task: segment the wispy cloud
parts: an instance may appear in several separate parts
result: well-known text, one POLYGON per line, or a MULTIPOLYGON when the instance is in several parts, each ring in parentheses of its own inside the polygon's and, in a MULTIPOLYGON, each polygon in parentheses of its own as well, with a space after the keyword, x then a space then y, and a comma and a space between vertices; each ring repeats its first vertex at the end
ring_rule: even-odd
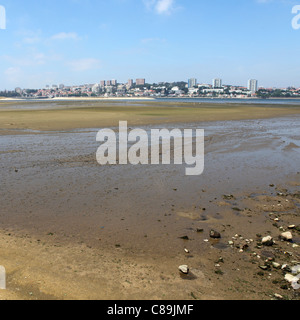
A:
POLYGON ((160 15, 164 15, 163 14, 167 15, 171 14, 174 8, 175 0, 144 0, 144 3, 147 9, 153 11, 158 14, 160 15))
POLYGON ((67 40, 69 39, 74 40, 78 40, 79 38, 77 33, 73 32, 65 33, 67 32, 62 32, 57 34, 56 34, 51 37, 52 40, 67 40))

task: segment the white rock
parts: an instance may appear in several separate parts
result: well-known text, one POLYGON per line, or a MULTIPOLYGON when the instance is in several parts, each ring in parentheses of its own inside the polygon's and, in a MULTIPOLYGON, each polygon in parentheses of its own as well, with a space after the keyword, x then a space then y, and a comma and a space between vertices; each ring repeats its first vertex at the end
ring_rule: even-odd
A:
POLYGON ((287 241, 289 241, 293 239, 292 233, 290 232, 285 232, 281 234, 281 238, 287 241))
POLYGON ((184 274, 188 274, 189 272, 189 267, 186 265, 182 265, 180 266, 179 267, 179 271, 180 271, 184 274))
POLYGON ((273 243, 273 238, 271 236, 267 236, 262 239, 262 244, 269 246, 273 245, 274 241, 273 243))
POLYGON ((272 262, 272 266, 276 269, 280 269, 281 267, 281 265, 280 264, 276 262, 272 262))
POLYGON ((286 274, 284 279, 289 282, 293 282, 295 277, 294 275, 290 274, 286 274))
POLYGON ((298 266, 293 266, 291 269, 293 274, 296 274, 300 273, 300 265, 296 265, 298 266))
POLYGON ((283 299, 283 298, 284 297, 279 294, 276 293, 274 294, 275 298, 280 299, 280 300, 283 299))

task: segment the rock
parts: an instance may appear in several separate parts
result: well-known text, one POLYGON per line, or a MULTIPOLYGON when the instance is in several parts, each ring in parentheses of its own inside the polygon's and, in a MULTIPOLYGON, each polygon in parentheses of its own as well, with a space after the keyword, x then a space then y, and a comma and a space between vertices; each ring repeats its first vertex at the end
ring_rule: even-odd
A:
POLYGON ((259 266, 260 269, 264 270, 268 270, 269 268, 269 266, 263 265, 264 266, 259 266))
POLYGON ((214 230, 211 230, 210 233, 210 237, 214 239, 220 239, 221 238, 221 234, 218 232, 214 230))
POLYGON ((233 244, 234 246, 234 242, 232 241, 228 241, 228 244, 232 246, 233 244))
POLYGON ((223 195, 223 199, 226 200, 235 200, 235 197, 232 195, 223 195))
POLYGON ((288 229, 295 229, 296 226, 295 225, 292 225, 288 226, 288 229))
POLYGON ((263 238, 261 242, 263 245, 268 246, 272 246, 274 243, 273 238, 271 236, 267 236, 263 238))
POLYGON ((197 228, 197 233, 201 233, 204 232, 204 229, 197 228))
POLYGON ((282 265, 281 269, 286 272, 292 272, 291 268, 286 264, 285 264, 283 265, 282 265))
POLYGON ((189 240, 189 237, 187 236, 183 236, 178 239, 186 240, 189 240))
POLYGON ((240 245, 240 249, 244 251, 248 249, 249 247, 248 243, 244 243, 240 245))
POLYGON ((291 268, 293 274, 299 274, 300 272, 300 265, 298 265, 291 268))
POLYGON ((180 266, 179 267, 179 271, 183 273, 184 274, 188 274, 189 272, 189 267, 186 265, 182 265, 180 266))
POLYGON ((280 237, 281 239, 287 241, 291 241, 293 238, 292 233, 290 232, 285 232, 281 234, 280 237))
POLYGON ((189 250, 185 248, 185 250, 184 248, 185 253, 190 253, 190 251, 189 250))
POLYGON ((281 265, 280 264, 276 262, 272 262, 272 264, 273 268, 278 269, 282 268, 281 267, 281 265))
POLYGON ((295 277, 294 275, 290 274, 286 274, 284 278, 285 280, 289 282, 293 282, 295 277))
POLYGON ((279 294, 275 293, 274 296, 275 298, 279 300, 283 300, 284 299, 283 296, 282 296, 279 294))

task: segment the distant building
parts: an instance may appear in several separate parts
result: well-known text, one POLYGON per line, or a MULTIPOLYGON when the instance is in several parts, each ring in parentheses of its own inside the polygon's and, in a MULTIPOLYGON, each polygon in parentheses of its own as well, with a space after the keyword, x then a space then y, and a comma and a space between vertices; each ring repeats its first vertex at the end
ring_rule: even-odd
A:
POLYGON ((107 86, 112 86, 112 81, 111 80, 107 80, 106 85, 107 86))
POLYGON ((146 81, 145 83, 145 79, 136 79, 136 84, 137 86, 141 85, 141 86, 145 85, 146 81))
POLYGON ((100 92, 101 89, 99 84, 96 84, 92 86, 92 92, 95 94, 101 93, 100 92))
POLYGON ((117 90, 117 94, 120 95, 125 95, 126 91, 126 87, 123 85, 118 85, 117 90))
POLYGON ((127 87, 132 88, 133 86, 133 80, 131 79, 129 79, 127 85, 127 87))
POLYGON ((192 78, 188 80, 188 88, 192 88, 197 86, 197 79, 193 78, 192 78))
POLYGON ((258 81, 254 79, 250 79, 248 82, 248 90, 252 92, 250 93, 256 93, 258 89, 258 81))
POLYGON ((112 87, 113 86, 117 86, 117 80, 113 79, 111 82, 112 87))
POLYGON ((100 83, 100 85, 102 88, 106 86, 106 81, 105 80, 101 80, 100 83))
POLYGON ((59 89, 64 89, 65 85, 64 87, 64 84, 60 84, 59 87, 59 89))
POLYGON ((216 78, 218 79, 213 79, 213 88, 221 88, 222 86, 222 79, 216 78))
POLYGON ((109 94, 113 93, 113 86, 106 86, 106 93, 109 94))

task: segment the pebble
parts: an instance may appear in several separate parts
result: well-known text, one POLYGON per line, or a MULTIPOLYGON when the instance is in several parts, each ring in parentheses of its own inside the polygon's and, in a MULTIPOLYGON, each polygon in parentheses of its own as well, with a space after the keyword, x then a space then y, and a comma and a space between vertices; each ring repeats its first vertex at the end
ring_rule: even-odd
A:
POLYGON ((289 272, 291 272, 291 268, 286 264, 282 265, 281 269, 284 271, 289 272))
POLYGON ((283 296, 282 296, 279 294, 275 293, 274 296, 276 299, 283 300, 283 296))
POLYGON ((262 239, 262 244, 266 246, 272 246, 274 243, 273 238, 271 236, 267 236, 262 239))
POLYGON ((268 270, 268 266, 264 266, 266 265, 262 266, 258 266, 263 270, 268 270))
POLYGON ((280 269, 281 267, 281 265, 280 264, 276 262, 272 262, 272 266, 276 269, 280 269))
POLYGON ((280 238, 286 241, 290 241, 294 238, 293 237, 291 232, 285 232, 281 234, 280 238))
POLYGON ((214 230, 211 230, 210 233, 210 237, 216 239, 220 239, 221 238, 221 234, 218 232, 214 230))
POLYGON ((186 265, 182 265, 180 266, 179 267, 179 271, 183 273, 184 274, 188 274, 189 272, 189 267, 186 265))

